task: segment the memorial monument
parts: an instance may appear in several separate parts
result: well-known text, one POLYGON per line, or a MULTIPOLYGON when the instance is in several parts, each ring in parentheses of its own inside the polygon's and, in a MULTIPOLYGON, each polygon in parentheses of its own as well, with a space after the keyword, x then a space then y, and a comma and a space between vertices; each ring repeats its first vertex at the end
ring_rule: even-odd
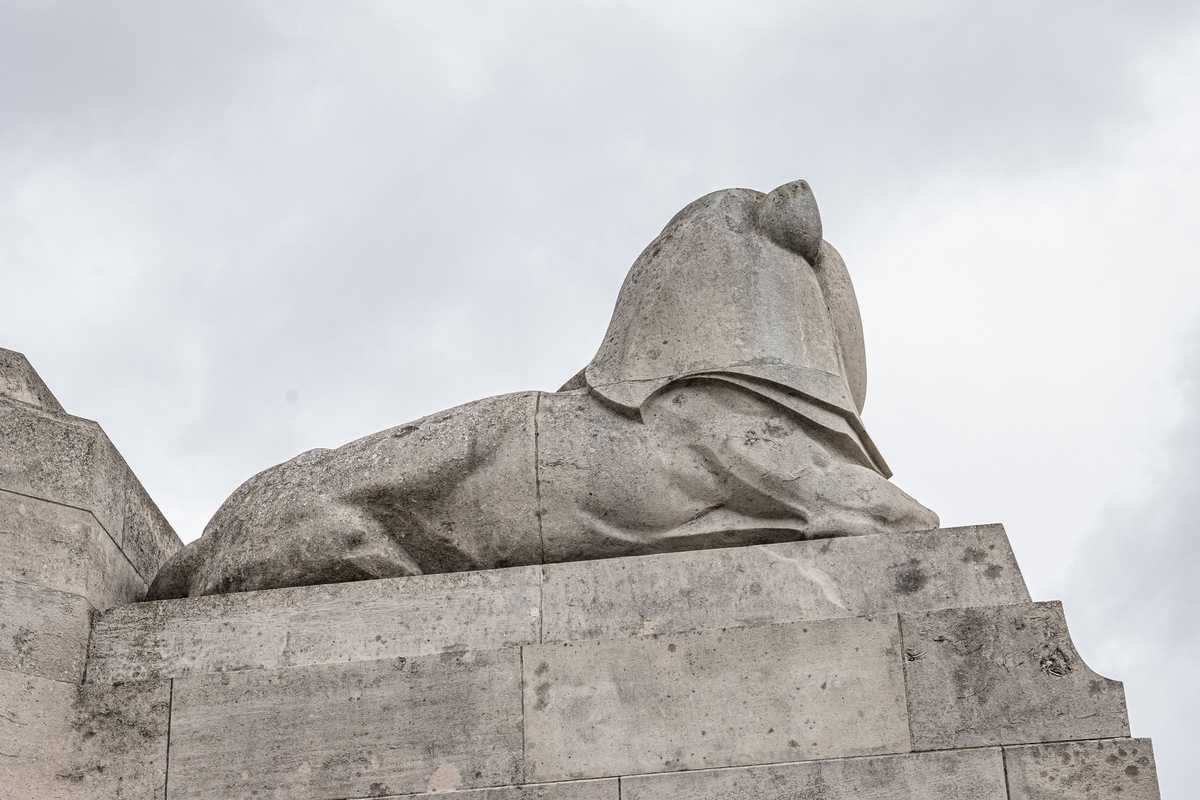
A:
POLYGON ((596 358, 559 390, 488 398, 269 468, 247 481, 220 507, 200 538, 185 548, 97 425, 68 415, 19 353, 0 354, 0 798, 306 798, 334 800, 443 794, 463 800, 569 800, 754 797, 823 800, 926 798, 1158 798, 1150 741, 1130 738, 1122 686, 1090 671, 1073 648, 1058 603, 1032 603, 1000 525, 939 530, 937 516, 900 490, 860 418, 867 386, 862 328, 847 268, 823 234, 809 185, 799 180, 765 194, 740 188, 713 193, 685 207, 634 262, 596 358))

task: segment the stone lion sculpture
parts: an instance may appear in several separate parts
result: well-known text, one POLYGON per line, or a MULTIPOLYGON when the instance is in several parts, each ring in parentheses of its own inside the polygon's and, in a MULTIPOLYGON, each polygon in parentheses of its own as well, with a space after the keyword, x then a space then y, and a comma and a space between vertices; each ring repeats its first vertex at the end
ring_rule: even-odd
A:
POLYGON ((487 398, 359 439, 334 450, 314 449, 251 477, 221 506, 202 534, 161 569, 149 591, 152 599, 792 540, 937 528, 939 518, 889 481, 890 471, 860 420, 867 384, 861 320, 849 276, 839 253, 823 239, 818 207, 807 183, 797 180, 768 193, 733 188, 704 196, 680 211, 637 259, 625 280, 605 339, 593 361, 556 393, 533 391, 487 398))

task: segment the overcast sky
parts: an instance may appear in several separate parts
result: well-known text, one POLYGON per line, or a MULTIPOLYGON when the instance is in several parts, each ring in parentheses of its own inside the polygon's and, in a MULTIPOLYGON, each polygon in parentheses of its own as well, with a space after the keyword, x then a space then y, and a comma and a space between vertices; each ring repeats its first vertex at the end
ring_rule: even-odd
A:
POLYGON ((626 269, 676 211, 704 193, 734 185, 765 190, 806 177, 820 204, 827 238, 845 255, 862 305, 871 378, 865 420, 905 489, 941 514, 944 526, 1003 521, 1036 600, 1063 599, 1076 644, 1094 670, 1125 681, 1135 736, 1153 736, 1165 799, 1200 795, 1200 624, 1197 620, 1200 508, 1200 6, 1194 2, 1116 2, 462 3, 0 3, 0 346, 25 352, 70 413, 99 420, 185 541, 195 538, 222 500, 249 475, 314 446, 331 446, 472 399, 522 389, 554 390, 595 354, 626 269))

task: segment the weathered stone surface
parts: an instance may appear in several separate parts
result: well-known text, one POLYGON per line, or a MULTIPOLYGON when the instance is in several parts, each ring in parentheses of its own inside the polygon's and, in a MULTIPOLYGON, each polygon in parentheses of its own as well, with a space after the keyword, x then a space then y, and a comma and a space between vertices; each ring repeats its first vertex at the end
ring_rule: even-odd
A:
POLYGON ((152 581, 160 568, 168 559, 183 548, 183 544, 163 515, 136 477, 130 474, 126 482, 123 530, 120 541, 124 553, 147 584, 152 581))
POLYGON ((90 512, 10 492, 0 491, 0 554, 0 577, 80 595, 99 610, 141 599, 146 590, 146 584, 115 542, 90 512))
POLYGON ((450 792, 436 792, 394 796, 392 800, 403 798, 426 798, 442 800, 619 800, 619 784, 616 778, 608 779, 562 782, 479 789, 450 792))
POLYGON ((928 750, 1094 738, 1125 737, 1129 732, 1122 684, 1102 677, 1090 670, 1073 647, 1059 603, 1038 603, 985 608, 945 610, 901 615, 914 750, 928 750))
POLYGON ((0 348, 0 397, 36 406, 52 413, 65 414, 64 409, 22 353, 0 348))
POLYGON ((0 401, 0 489, 90 511, 114 540, 119 543, 123 526, 126 480, 129 475, 128 468, 99 426, 91 421, 51 413, 25 405, 0 401))
POLYGON ((56 775, 59 781, 71 784, 79 798, 114 800, 164 800, 166 791, 166 775, 171 694, 170 681, 153 681, 79 688, 72 708, 71 744, 56 775))
POLYGON ((71 683, 78 683, 82 678, 91 623, 91 607, 85 599, 77 595, 8 580, 0 579, 0 669, 71 683))
POLYGON ((754 625, 938 607, 1028 601, 1028 596, 1000 525, 916 533, 859 537, 546 565, 543 599, 538 597, 539 568, 530 567, 315 586, 121 607, 99 617, 92 643, 88 681, 108 681, 427 654, 447 650, 478 649, 538 642, 538 606, 543 608, 542 641, 560 641, 754 625))
POLYGON ((1098 800, 1102 798, 1120 798, 1124 800, 1160 800, 1152 747, 1148 739, 1111 739, 1094 741, 1078 741, 1003 748, 1011 800, 1098 800))
POLYGON ((117 608, 97 617, 86 676, 89 682, 107 682, 205 673, 379 659, 537 643, 539 634, 540 570, 536 567, 519 568, 303 587, 139 604, 117 608))
POLYGON ((57 777, 62 765, 59 755, 68 751, 71 745, 70 722, 72 718, 72 705, 77 687, 66 683, 0 670, 0 800, 28 800, 33 797, 72 800, 73 784, 57 777))
POLYGON ((1002 526, 991 525, 922 532, 851 537, 547 565, 544 569, 543 641, 564 641, 719 628, 919 610, 1029 602, 1029 596, 1002 526))
POLYGON ((520 652, 515 648, 413 658, 178 678, 174 682, 168 782, 171 800, 273 796, 327 800, 516 784, 522 779, 520 652))
POLYGON ((526 779, 545 781, 910 751, 896 616, 821 621, 624 639, 540 645, 523 648, 526 779))
POLYGON ((30 798, 64 800, 162 800, 164 793, 170 689, 168 682, 90 688, 0 670, 0 800, 26 800, 30 798))
POLYGON ((729 798, 754 798, 758 800, 950 800, 1008 800, 1000 748, 949 752, 855 758, 637 776, 622 779, 622 800, 725 800, 729 798))

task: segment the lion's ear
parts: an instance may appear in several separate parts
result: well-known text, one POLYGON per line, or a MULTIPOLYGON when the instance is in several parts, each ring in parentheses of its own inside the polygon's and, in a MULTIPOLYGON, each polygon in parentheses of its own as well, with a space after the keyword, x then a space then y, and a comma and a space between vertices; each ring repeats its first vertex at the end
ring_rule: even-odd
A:
POLYGON ((757 203, 754 214, 754 220, 756 227, 775 243, 803 257, 810 264, 816 263, 822 240, 822 225, 815 197, 806 181, 798 180, 778 187, 765 196, 757 203))

